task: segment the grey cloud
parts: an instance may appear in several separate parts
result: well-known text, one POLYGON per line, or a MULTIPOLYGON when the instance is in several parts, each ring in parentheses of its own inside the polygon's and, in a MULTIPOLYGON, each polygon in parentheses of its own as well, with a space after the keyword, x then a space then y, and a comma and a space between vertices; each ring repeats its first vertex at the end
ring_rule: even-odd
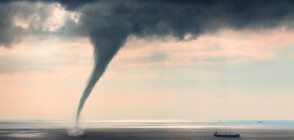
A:
POLYGON ((253 28, 267 28, 284 25, 288 22, 293 20, 294 11, 292 7, 294 6, 293 1, 238 1, 183 1, 185 2, 174 1, 101 1, 97 3, 85 4, 82 8, 82 29, 81 33, 88 32, 93 32, 93 29, 108 27, 116 27, 116 32, 124 31, 128 35, 133 34, 137 36, 144 37, 152 35, 156 35, 160 37, 168 35, 172 35, 181 39, 188 33, 194 35, 195 37, 204 32, 212 32, 220 28, 232 28, 236 29, 253 28))
POLYGON ((12 9, 9 7, 6 6, 8 5, 2 4, 0 2, 0 46, 10 46, 11 43, 19 41, 23 35, 23 31, 20 27, 16 27, 11 24, 9 14, 12 9))
MULTIPOLYGON (((294 6, 294 1, 286 0, 277 1, 275 0, 262 0, 258 1, 250 0, 243 1, 239 0, 224 1, 218 0, 207 0, 203 1, 199 0, 192 1, 188 0, 181 1, 173 0, 169 1, 161 0, 152 0, 148 1, 134 0, 119 1, 89 0, 49 0, 45 1, 29 0, 26 2, 19 0, 13 1, 0 1, 0 20, 1 28, 0 44, 8 47, 11 43, 19 41, 23 35, 28 33, 43 34, 48 34, 48 32, 41 31, 31 26, 30 30, 26 31, 22 28, 13 26, 11 22, 11 18, 17 15, 25 19, 32 14, 37 13, 41 15, 40 23, 46 19, 50 13, 50 8, 36 6, 36 3, 50 4, 55 2, 59 2, 69 10, 82 12, 81 19, 79 25, 70 20, 67 20, 67 25, 55 35, 78 36, 96 36, 100 34, 105 38, 105 34, 113 35, 121 34, 120 36, 123 40, 130 35, 134 35, 140 37, 146 37, 155 36, 163 38, 169 34, 176 37, 181 40, 186 34, 190 34, 195 37, 203 33, 212 33, 221 28, 229 28, 238 29, 252 28, 256 29, 265 28, 270 28, 278 26, 282 26, 293 27, 294 11, 292 7, 294 6), (14 4, 16 2, 21 3, 21 6, 14 4)), ((36 23, 31 23, 31 25, 36 23)))
MULTIPOLYGON (((53 3, 44 3, 40 1, 23 1, 17 0, 19 1, 0 1, 0 46, 9 47, 13 46, 14 43, 20 42, 22 38, 28 35, 34 35, 40 37, 51 35, 64 35, 63 31, 59 30, 54 32, 46 30, 45 22, 48 18, 52 17, 52 5, 49 6, 48 4, 55 4, 53 3), (28 27, 25 28, 21 26, 14 24, 16 19, 26 23, 28 27)), ((69 19, 66 20, 69 26, 73 21, 69 19)), ((76 25, 72 26, 76 28, 76 25)))

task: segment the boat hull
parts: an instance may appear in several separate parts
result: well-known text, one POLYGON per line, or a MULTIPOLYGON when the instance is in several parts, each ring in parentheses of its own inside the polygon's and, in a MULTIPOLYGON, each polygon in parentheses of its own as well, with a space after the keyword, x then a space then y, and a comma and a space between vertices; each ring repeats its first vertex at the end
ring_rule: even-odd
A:
POLYGON ((239 138, 241 136, 238 134, 234 135, 213 135, 216 137, 230 137, 239 138))

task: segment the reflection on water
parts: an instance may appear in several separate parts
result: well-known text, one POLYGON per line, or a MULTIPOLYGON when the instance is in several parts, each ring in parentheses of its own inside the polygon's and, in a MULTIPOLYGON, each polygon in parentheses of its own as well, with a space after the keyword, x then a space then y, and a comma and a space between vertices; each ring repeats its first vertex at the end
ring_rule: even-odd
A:
POLYGON ((43 137, 47 134, 46 133, 42 133, 35 131, 9 131, 8 133, 1 135, 7 137, 22 138, 38 138, 43 137))

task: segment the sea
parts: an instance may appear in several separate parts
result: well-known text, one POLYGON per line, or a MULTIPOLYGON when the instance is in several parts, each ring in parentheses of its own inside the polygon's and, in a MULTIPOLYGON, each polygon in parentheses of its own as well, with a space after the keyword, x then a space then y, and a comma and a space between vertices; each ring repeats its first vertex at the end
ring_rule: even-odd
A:
POLYGON ((229 121, 216 121, 202 122, 180 121, 84 121, 80 123, 79 130, 80 134, 75 136, 68 134, 75 126, 72 121, 56 120, 0 120, 0 140, 21 139, 28 139, 26 140, 40 139, 47 140, 52 139, 56 140, 75 139, 83 139, 88 140, 92 139, 107 140, 114 140, 118 139, 127 140, 182 140, 206 140, 223 139, 221 140, 229 139, 258 140, 264 140, 268 139, 275 140, 294 140, 294 121, 265 120, 229 121), (242 136, 239 138, 222 138, 214 137, 213 135, 215 131, 223 133, 237 133, 242 136))

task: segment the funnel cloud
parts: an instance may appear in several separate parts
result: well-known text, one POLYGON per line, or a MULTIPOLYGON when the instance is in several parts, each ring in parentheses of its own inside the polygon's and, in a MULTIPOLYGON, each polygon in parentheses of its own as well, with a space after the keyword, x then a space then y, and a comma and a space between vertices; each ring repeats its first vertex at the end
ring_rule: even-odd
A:
POLYGON ((77 112, 76 120, 77 124, 78 124, 81 111, 84 105, 86 100, 90 94, 94 87, 97 82, 103 74, 107 66, 119 49, 124 43, 126 39, 126 35, 122 33, 114 34, 109 34, 105 33, 104 36, 99 37, 99 35, 97 36, 94 35, 90 37, 93 44, 95 49, 94 52, 94 65, 93 70, 87 85, 81 97, 77 112))

